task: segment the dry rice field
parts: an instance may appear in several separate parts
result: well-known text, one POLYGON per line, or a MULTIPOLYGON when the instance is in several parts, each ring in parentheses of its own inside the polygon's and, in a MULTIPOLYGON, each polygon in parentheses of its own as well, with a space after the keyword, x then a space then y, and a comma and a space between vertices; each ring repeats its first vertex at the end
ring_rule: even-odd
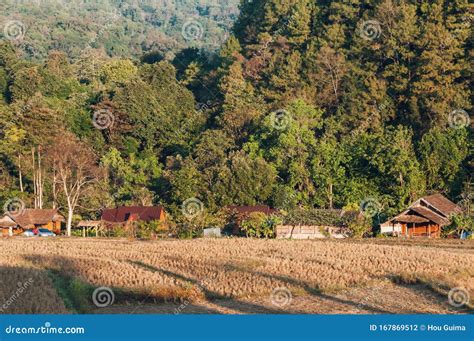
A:
POLYGON ((154 313, 177 314, 212 313, 218 314, 289 313, 339 314, 396 313, 472 313, 474 293, 474 241, 444 240, 328 240, 300 241, 288 240, 214 239, 145 241, 131 241, 123 239, 70 239, 62 238, 46 239, 0 238, 0 313, 154 313), (96 287, 110 287, 115 295, 113 304, 99 308, 93 304, 93 293, 96 287), (467 304, 457 308, 449 303, 448 292, 453 288, 462 288, 471 297, 467 304))

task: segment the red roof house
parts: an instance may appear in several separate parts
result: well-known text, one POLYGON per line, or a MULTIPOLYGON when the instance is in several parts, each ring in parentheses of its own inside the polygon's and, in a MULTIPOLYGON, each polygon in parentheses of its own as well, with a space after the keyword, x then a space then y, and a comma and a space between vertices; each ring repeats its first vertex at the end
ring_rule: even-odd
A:
POLYGON ((124 224, 133 221, 143 221, 148 222, 157 220, 159 221, 163 221, 166 219, 166 215, 163 206, 159 205, 157 206, 122 206, 117 208, 111 209, 105 209, 102 213, 101 220, 107 223, 114 224, 124 224))

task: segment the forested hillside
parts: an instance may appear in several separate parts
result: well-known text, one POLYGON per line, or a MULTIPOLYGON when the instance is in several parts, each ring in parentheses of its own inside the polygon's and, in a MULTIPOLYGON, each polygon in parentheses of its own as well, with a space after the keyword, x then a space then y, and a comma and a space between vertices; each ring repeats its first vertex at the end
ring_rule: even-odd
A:
POLYGON ((158 51, 164 54, 168 53, 172 55, 191 43, 206 50, 213 51, 220 47, 238 14, 238 0, 90 0, 36 0, 32 1, 2 0, 0 4, 0 24, 8 29, 0 31, 0 37, 13 32, 20 36, 15 42, 25 57, 39 60, 46 57, 51 50, 61 50, 72 58, 80 57, 86 48, 103 48, 106 54, 117 57, 139 57, 144 53, 151 51, 158 51))
MULTIPOLYGON (((263 203, 287 210, 296 207, 369 208, 378 221, 398 211, 421 195, 439 191, 457 202, 470 196, 473 168, 472 113, 472 10, 467 0, 443 1, 386 0, 374 1, 253 0, 244 1, 232 34, 220 48, 218 59, 203 59, 200 51, 190 44, 171 59, 159 54, 139 60, 121 58, 123 50, 107 48, 108 56, 100 49, 90 49, 80 58, 71 62, 66 55, 83 45, 73 43, 70 48, 50 43, 40 44, 49 55, 43 62, 30 62, 20 56, 21 47, 6 41, 2 44, 0 54, 0 90, 3 100, 0 110, 0 181, 2 202, 18 197, 31 205, 41 189, 45 206, 67 207, 59 170, 71 166, 87 175, 75 214, 92 217, 100 208, 113 205, 162 203, 180 220, 182 203, 190 199, 211 221, 220 207, 231 204, 249 205, 263 203), (77 169, 78 155, 82 155, 90 166, 77 169)), ((162 44, 157 36, 148 35, 146 51, 162 44)), ((65 25, 60 35, 76 35, 79 25, 65 25)), ((48 35, 37 37, 27 31, 24 41, 40 41, 48 35)), ((123 44, 104 34, 100 39, 106 44, 123 44)), ((206 26, 205 37, 216 38, 220 34, 206 26)), ((144 42, 127 37, 135 44, 144 42)), ((141 50, 131 48, 132 55, 141 50)), ((74 19, 82 21, 80 13, 74 19)))

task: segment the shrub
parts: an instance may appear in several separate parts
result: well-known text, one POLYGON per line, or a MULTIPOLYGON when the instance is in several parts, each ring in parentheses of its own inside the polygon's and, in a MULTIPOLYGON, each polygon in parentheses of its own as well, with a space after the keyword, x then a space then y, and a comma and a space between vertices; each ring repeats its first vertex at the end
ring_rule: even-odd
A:
POLYGON ((109 230, 108 236, 113 237, 147 239, 155 239, 161 237, 166 237, 169 231, 168 224, 157 220, 154 220, 149 222, 141 221, 136 221, 132 223, 120 226, 116 226, 109 230))
POLYGON ((445 231, 446 235, 455 234, 460 237, 465 233, 474 232, 474 216, 464 213, 457 213, 459 214, 454 214, 450 216, 451 221, 451 225, 448 226, 445 231))
POLYGON ((370 237, 372 234, 372 225, 370 221, 363 215, 360 215, 356 218, 348 222, 348 228, 352 237, 360 238, 365 237, 370 237))
POLYGON ((242 229, 245 233, 247 237, 266 238, 271 238, 275 236, 275 226, 280 222, 281 222, 279 218, 275 216, 267 216, 266 214, 259 212, 252 212, 247 217, 242 220, 241 225, 242 229))
POLYGON ((172 223, 172 230, 174 235, 181 239, 188 239, 200 237, 203 235, 203 229, 208 228, 221 227, 225 225, 225 217, 223 212, 218 212, 213 214, 206 211, 203 211, 195 217, 190 218, 182 216, 175 217, 172 223))
POLYGON ((147 222, 139 221, 134 223, 134 235, 136 238, 147 239, 155 239, 159 237, 167 236, 168 230, 168 226, 161 221, 153 220, 154 221, 147 222))

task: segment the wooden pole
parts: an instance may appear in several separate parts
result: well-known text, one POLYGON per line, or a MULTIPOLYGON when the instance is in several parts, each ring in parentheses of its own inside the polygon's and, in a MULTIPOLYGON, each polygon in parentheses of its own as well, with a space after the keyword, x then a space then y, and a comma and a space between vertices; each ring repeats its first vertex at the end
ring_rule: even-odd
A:
POLYGON ((36 170, 35 153, 35 149, 33 146, 31 151, 32 153, 32 163, 33 169, 32 167, 33 172, 33 176, 34 194, 34 204, 35 210, 38 206, 37 193, 37 189, 36 170))
POLYGON ((53 208, 56 208, 56 166, 53 162, 53 208))
POLYGON ((37 150, 38 156, 38 178, 39 198, 39 208, 42 209, 43 207, 43 181, 42 177, 41 158, 41 146, 38 146, 38 152, 37 150))

